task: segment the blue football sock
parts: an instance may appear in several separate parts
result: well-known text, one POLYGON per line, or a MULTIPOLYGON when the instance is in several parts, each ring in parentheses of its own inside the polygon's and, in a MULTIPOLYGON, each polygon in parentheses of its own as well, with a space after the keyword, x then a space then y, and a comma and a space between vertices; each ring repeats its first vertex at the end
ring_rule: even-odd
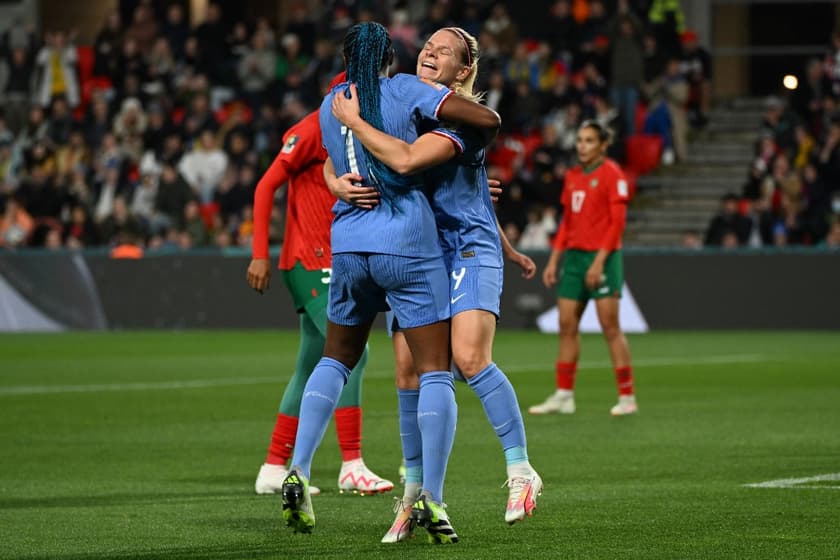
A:
POLYGON ((492 361, 489 365, 472 378, 468 379, 468 383, 480 400, 487 416, 502 445, 508 465, 518 462, 527 461, 527 449, 524 425, 515 391, 506 376, 492 361))
MULTIPOLYGON (((403 453, 407 474, 415 468, 414 473, 420 473, 422 465, 422 441, 417 414, 420 391, 416 389, 398 389, 399 417, 399 427, 403 453)), ((412 480, 412 482, 421 482, 421 480, 412 480)))
POLYGON ((443 486, 446 470, 454 439, 457 417, 457 405, 455 401, 453 377, 450 371, 424 373, 420 377, 420 387, 418 405, 418 423, 422 438, 423 489, 429 492, 434 501, 443 502, 443 486))
POLYGON ((309 478, 312 460, 315 451, 323 438, 327 426, 335 408, 342 390, 350 374, 350 370, 343 364, 331 358, 322 357, 313 371, 306 384, 301 402, 301 410, 296 438, 292 464, 301 468, 305 477, 309 478))

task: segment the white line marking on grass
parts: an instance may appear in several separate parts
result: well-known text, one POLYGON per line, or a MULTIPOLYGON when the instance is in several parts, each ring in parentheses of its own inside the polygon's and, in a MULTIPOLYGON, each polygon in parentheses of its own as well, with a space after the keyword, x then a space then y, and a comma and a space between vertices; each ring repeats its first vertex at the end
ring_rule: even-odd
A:
MULTIPOLYGON (((633 361, 634 368, 643 367, 666 367, 678 365, 683 366, 746 363, 754 363, 766 360, 765 356, 757 354, 740 354, 736 355, 728 355, 676 358, 660 358, 638 359, 633 361)), ((539 364, 524 364, 505 366, 503 371, 514 372, 546 369, 550 364, 543 363, 539 364)), ((590 362, 583 361, 579 364, 577 369, 596 369, 611 368, 612 364, 608 361, 590 362)))
MULTIPOLYGON (((119 392, 205 388, 225 386, 252 385, 284 382, 280 376, 253 377, 185 380, 153 382, 70 385, 44 385, 0 387, 0 396, 102 392, 119 392)), ((711 364, 726 364, 759 362, 765 360, 764 356, 752 354, 708 356, 690 358, 660 358, 642 359, 634 361, 634 367, 667 367, 677 365, 685 366, 711 364)), ((506 372, 537 371, 548 367, 547 363, 539 364, 522 364, 504 367, 506 372)), ((578 366, 578 370, 611 368, 611 364, 606 361, 601 362, 583 362, 578 366)), ((375 372, 389 374, 392 370, 381 370, 372 367, 367 373, 375 372)))
POLYGON ((840 484, 836 485, 827 485, 823 484, 817 485, 808 485, 808 483, 834 481, 840 482, 840 473, 829 473, 810 477, 800 478, 777 479, 758 483, 744 484, 743 487, 762 488, 791 488, 814 489, 840 489, 840 484))
POLYGON ((171 381, 136 383, 124 383, 50 386, 45 385, 37 386, 22 386, 0 387, 0 396, 64 393, 109 392, 118 392, 158 390, 204 388, 224 386, 249 385, 278 382, 282 382, 278 375, 274 377, 257 377, 206 379, 171 381))

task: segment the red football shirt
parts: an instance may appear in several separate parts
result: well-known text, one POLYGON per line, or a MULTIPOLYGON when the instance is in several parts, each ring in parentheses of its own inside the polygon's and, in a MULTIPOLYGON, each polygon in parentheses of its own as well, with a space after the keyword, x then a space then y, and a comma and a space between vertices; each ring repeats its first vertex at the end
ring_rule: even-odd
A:
POLYGON ((333 215, 331 209, 337 199, 330 193, 323 177, 323 165, 327 157, 327 151, 323 148, 317 110, 305 117, 287 131, 283 138, 283 148, 257 185, 254 200, 254 228, 252 254, 253 258, 268 258, 269 222, 276 190, 284 184, 288 183, 286 224, 282 250, 279 263, 279 269, 290 270, 299 261, 306 270, 316 270, 331 267, 330 230, 333 215))
POLYGON ((602 164, 587 173, 578 165, 566 173, 562 197, 563 213, 561 224, 553 242, 554 249, 576 249, 590 251, 602 249, 612 251, 621 247, 621 238, 626 220, 626 206, 629 194, 627 182, 618 164, 607 158, 602 164))

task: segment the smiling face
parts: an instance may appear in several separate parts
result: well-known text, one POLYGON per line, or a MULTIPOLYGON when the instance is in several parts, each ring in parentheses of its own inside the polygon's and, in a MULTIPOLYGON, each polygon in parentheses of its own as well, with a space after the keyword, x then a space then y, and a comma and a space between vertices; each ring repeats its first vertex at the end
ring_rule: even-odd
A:
POLYGON ((443 29, 433 34, 426 43, 418 56, 416 73, 418 77, 437 82, 450 87, 457 81, 463 81, 469 73, 470 68, 466 66, 465 45, 463 40, 454 32, 443 29))

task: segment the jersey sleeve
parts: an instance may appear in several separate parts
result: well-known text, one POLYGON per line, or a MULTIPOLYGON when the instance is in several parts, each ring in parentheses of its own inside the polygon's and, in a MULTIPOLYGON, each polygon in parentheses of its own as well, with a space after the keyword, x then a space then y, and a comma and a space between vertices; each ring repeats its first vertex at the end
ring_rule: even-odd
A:
POLYGON ((407 105, 412 112, 417 112, 421 117, 437 119, 440 108, 444 102, 453 92, 443 85, 406 74, 398 74, 392 80, 396 92, 407 105))
MULTIPOLYGON (((571 217, 571 201, 570 196, 571 188, 564 188, 561 195, 562 214, 560 224, 553 240, 552 241, 552 247, 556 250, 564 250, 566 246, 568 234, 568 224, 571 217)), ((567 182, 568 180, 568 172, 567 174, 567 182)))
POLYGON ((456 130, 442 127, 439 127, 429 132, 447 139, 455 146, 456 151, 460 154, 464 153, 467 148, 467 140, 463 138, 461 134, 456 130))
POLYGON ((317 112, 308 115, 286 133, 283 138, 283 146, 268 169, 258 183, 254 195, 254 226, 252 248, 252 258, 269 258, 269 224, 274 202, 274 196, 277 189, 288 182, 289 178, 314 161, 324 158, 317 112))
POLYGON ((610 225, 606 231, 603 239, 600 245, 601 248, 611 251, 618 249, 621 245, 621 240, 626 223, 626 217, 627 203, 629 199, 629 190, 628 183, 623 173, 619 167, 615 165, 611 178, 609 189, 609 203, 610 225))

